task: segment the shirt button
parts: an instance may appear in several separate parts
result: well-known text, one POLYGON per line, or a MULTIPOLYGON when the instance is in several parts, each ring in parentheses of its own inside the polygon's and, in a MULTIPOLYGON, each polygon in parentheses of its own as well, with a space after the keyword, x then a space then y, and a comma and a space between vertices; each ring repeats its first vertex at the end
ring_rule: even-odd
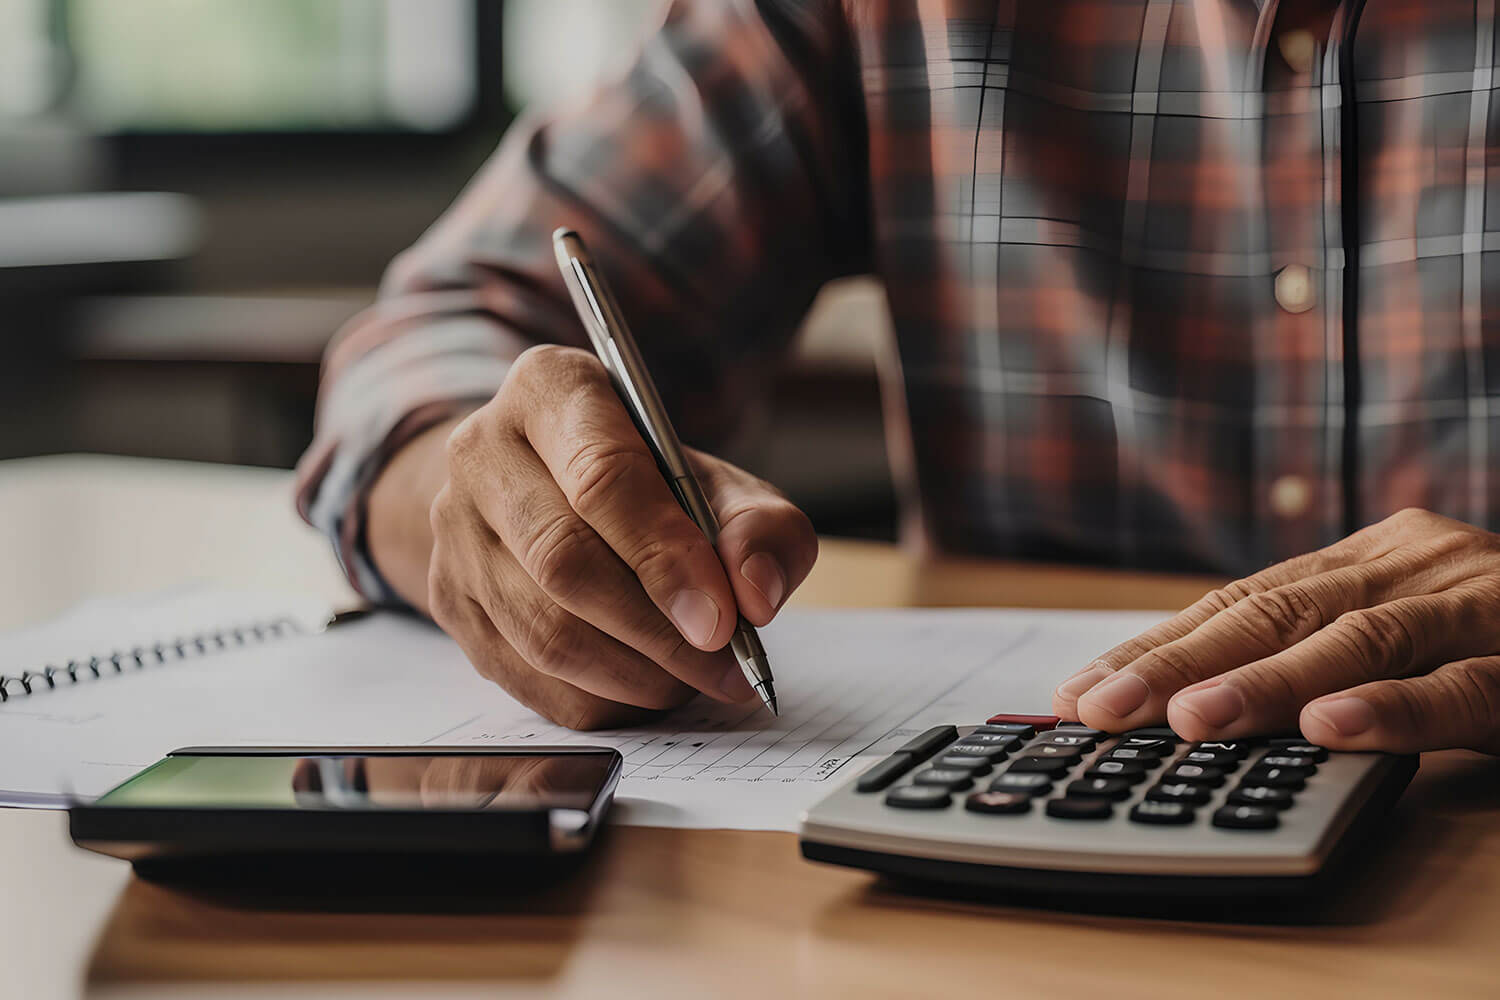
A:
POLYGON ((1279 305, 1289 313, 1302 313, 1312 308, 1314 301, 1311 273, 1307 267, 1299 264, 1291 264, 1281 269, 1275 277, 1274 294, 1279 305))
POLYGON ((1283 59, 1292 70, 1300 75, 1305 75, 1311 72, 1316 57, 1317 43, 1311 32, 1301 29, 1294 29, 1282 33, 1277 40, 1278 47, 1283 59))
POLYGON ((1311 490, 1306 478, 1294 475, 1285 475, 1272 482, 1269 493, 1270 506, 1274 513, 1283 518, 1295 518, 1304 514, 1308 509, 1311 498, 1311 490))

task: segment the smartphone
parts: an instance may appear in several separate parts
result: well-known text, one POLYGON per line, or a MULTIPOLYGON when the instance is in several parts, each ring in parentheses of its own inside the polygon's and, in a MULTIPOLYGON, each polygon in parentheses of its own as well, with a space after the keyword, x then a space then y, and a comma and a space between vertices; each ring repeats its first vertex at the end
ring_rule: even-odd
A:
POLYGON ((350 747, 194 747, 177 750, 91 802, 74 804, 69 810, 70 834, 78 846, 158 870, 175 863, 262 864, 290 858, 360 860, 389 864, 394 860, 448 856, 518 867, 543 859, 579 855, 590 846, 609 808, 623 766, 619 752, 607 747, 570 746, 512 748, 350 747))

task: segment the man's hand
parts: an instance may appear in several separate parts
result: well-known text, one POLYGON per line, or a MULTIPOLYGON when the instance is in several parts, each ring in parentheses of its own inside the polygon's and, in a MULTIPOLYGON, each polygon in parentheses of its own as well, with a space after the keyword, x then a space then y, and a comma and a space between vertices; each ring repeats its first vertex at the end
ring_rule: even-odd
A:
POLYGON ((701 452, 689 455, 722 528, 716 550, 679 506, 596 358, 576 349, 543 345, 518 358, 496 397, 457 426, 447 440, 447 481, 430 506, 432 540, 426 594, 431 615, 460 645, 480 672, 550 719, 577 729, 622 724, 650 709, 670 708, 701 692, 719 701, 738 702, 754 695, 727 647, 739 611, 754 625, 765 625, 812 568, 818 546, 809 519, 767 483, 701 452))
POLYGON ((1424 511, 1407 509, 1324 549, 1280 564, 1210 594, 1174 618, 1107 653, 1056 689, 1053 712, 1098 728, 1117 731, 1166 720, 1187 739, 1227 738, 1298 728, 1308 740, 1337 749, 1408 752, 1457 746, 1500 753, 1500 576, 1500 536, 1424 511))

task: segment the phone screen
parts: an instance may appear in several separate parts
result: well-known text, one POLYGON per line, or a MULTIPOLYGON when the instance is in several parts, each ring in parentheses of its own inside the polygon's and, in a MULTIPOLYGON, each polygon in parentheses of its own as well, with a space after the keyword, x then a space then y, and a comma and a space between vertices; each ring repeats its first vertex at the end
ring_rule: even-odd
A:
POLYGON ((543 808, 589 809, 607 780, 615 754, 602 751, 552 754, 454 754, 432 755, 386 754, 239 756, 183 755, 167 757, 99 798, 98 806, 165 808, 217 808, 414 810, 532 809, 543 808))

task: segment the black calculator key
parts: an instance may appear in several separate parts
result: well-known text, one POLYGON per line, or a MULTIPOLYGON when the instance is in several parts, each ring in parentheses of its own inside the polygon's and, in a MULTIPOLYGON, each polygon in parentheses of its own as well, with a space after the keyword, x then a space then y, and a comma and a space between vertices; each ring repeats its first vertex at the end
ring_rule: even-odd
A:
POLYGON ((1000 735, 1013 735, 1023 739, 1029 739, 1037 733, 1035 727, 1029 724, 1019 723, 998 723, 996 724, 987 724, 976 727, 973 732, 977 734, 1000 735))
POLYGON ((1133 822, 1156 825, 1183 825, 1191 822, 1196 814, 1193 807, 1190 803, 1166 801, 1144 801, 1135 805, 1128 816, 1133 822))
POLYGON ((1115 744, 1116 749, 1130 749, 1153 752, 1160 756, 1169 755, 1175 751, 1175 742, 1159 738, 1131 736, 1127 735, 1115 744))
POLYGON ((1170 768, 1163 776, 1162 781, 1183 782, 1217 788, 1225 782, 1224 772, 1220 769, 1194 764, 1183 763, 1170 768))
POLYGON ((1233 753, 1204 750, 1191 750, 1181 758, 1180 763, 1189 763, 1231 771, 1239 766, 1241 758, 1233 753))
POLYGON ((913 780, 917 785, 942 787, 951 791, 967 789, 972 785, 972 777, 968 771, 959 769, 950 769, 928 768, 915 773, 913 780))
POLYGON ((884 800, 887 806, 909 809, 941 809, 950 805, 951 797, 947 789, 939 786, 914 785, 896 787, 889 791, 884 800))
POLYGON ((998 791, 985 791, 970 794, 965 801, 965 807, 968 811, 989 814, 1018 814, 1028 812, 1031 808, 1032 798, 1029 794, 998 791))
POLYGON ((931 756, 943 747, 954 741, 958 736, 956 726, 945 725, 932 728, 912 739, 898 749, 896 753, 909 753, 920 760, 931 756))
POLYGON ((1252 749, 1250 744, 1245 741, 1200 741, 1190 746, 1190 751, 1196 751, 1227 754, 1233 755, 1236 759, 1242 759, 1248 755, 1252 749))
POLYGON ((1262 806, 1248 805, 1227 805, 1214 812, 1212 823, 1217 827, 1235 829, 1258 830, 1274 829, 1280 824, 1279 812, 1275 809, 1262 806))
POLYGON ((1077 746, 1040 745, 1032 743, 1020 755, 1026 758, 1048 758, 1075 761, 1081 757, 1086 750, 1077 746))
POLYGON ((1153 769, 1161 765, 1162 759, 1159 754, 1132 749, 1114 749, 1103 754, 1099 760, 1114 760, 1138 763, 1142 767, 1146 769, 1153 769))
POLYGON ((1080 798, 1102 798, 1114 801, 1119 801, 1129 797, 1132 787, 1132 782, 1119 778, 1086 778, 1070 782, 1066 787, 1066 794, 1071 797, 1080 798))
POLYGON ((997 763, 1006 759, 1010 755, 1006 748, 997 746, 958 743, 950 746, 943 752, 943 756, 965 756, 983 760, 988 763, 997 763))
POLYGON ((1045 775, 1053 778, 1063 775, 1076 764, 1076 760, 1042 757, 1021 757, 1011 761, 1007 768, 1007 773, 1024 774, 1036 774, 1045 775))
POLYGON ((1300 790, 1305 787, 1305 775, 1300 769, 1255 767, 1246 773, 1242 781, 1244 785, 1256 785, 1294 790, 1300 790))
POLYGON ((944 769, 961 769, 974 776, 986 775, 991 769, 991 762, 982 757, 945 754, 931 760, 932 766, 944 769))
POLYGON ((1096 746, 1097 741, 1095 737, 1076 730, 1060 729, 1044 734, 1029 745, 1032 748, 1046 746, 1075 747, 1084 752, 1091 750, 1096 746))
POLYGON ((1280 809, 1290 808, 1294 801, 1294 793, 1289 789, 1264 786, 1251 786, 1241 785, 1230 792, 1227 800, 1230 804, 1245 805, 1254 805, 1280 809))
POLYGON ((1001 774, 991 781, 988 787, 989 791, 1018 793, 1032 795, 1044 794, 1051 790, 1052 780, 1048 775, 1042 774, 1016 773, 1007 772, 1001 774))
POLYGON ((873 792, 883 790, 915 765, 915 759, 911 754, 899 753, 890 756, 861 775, 856 781, 856 790, 860 792, 873 792))
POLYGON ((1146 794, 1146 799, 1150 801, 1181 802, 1196 804, 1206 803, 1212 797, 1212 790, 1203 786, 1179 782, 1164 782, 1149 789, 1146 794))
POLYGON ((1091 778, 1117 778, 1128 781, 1133 784, 1143 781, 1146 775, 1146 770, 1141 763, 1133 761, 1102 760, 1097 762, 1091 767, 1084 771, 1083 776, 1091 778))
POLYGON ((1081 722, 1071 721, 1063 721, 1058 723, 1055 729, 1065 731, 1068 733, 1078 735, 1088 735, 1097 738, 1105 735, 1104 731, 1084 726, 1081 722))
POLYGON ((1054 798, 1047 801, 1047 815, 1055 818, 1093 820, 1101 820, 1109 818, 1113 811, 1113 803, 1107 798, 1054 798))
POLYGON ((995 734, 975 732, 963 737, 957 745, 984 745, 997 746, 1009 749, 1019 746, 1022 742, 1020 737, 1013 734, 995 734))
POLYGON ((1324 763, 1328 758, 1329 752, 1326 748, 1294 739, 1274 739, 1269 741, 1269 746, 1278 753, 1299 756, 1312 757, 1315 763, 1324 763))
POLYGON ((1278 767, 1299 769, 1305 772, 1304 776, 1309 776, 1316 772, 1317 762, 1313 757, 1284 754, 1267 754, 1259 759, 1255 764, 1259 767, 1278 767))
POLYGON ((1151 738, 1168 740, 1175 743, 1181 741, 1181 737, 1168 727, 1145 727, 1126 732, 1124 736, 1130 738, 1151 738))

